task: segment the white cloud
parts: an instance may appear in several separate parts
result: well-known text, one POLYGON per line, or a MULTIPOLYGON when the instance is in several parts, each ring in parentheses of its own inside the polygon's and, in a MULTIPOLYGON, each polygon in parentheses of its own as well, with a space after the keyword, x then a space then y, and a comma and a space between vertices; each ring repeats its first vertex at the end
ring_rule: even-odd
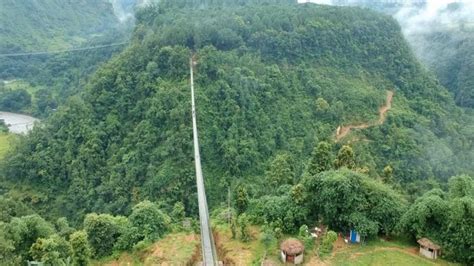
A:
POLYGON ((125 10, 124 5, 123 7, 122 1, 118 0, 110 0, 108 1, 112 4, 115 16, 119 19, 120 22, 124 22, 128 20, 133 18, 133 13, 125 10))

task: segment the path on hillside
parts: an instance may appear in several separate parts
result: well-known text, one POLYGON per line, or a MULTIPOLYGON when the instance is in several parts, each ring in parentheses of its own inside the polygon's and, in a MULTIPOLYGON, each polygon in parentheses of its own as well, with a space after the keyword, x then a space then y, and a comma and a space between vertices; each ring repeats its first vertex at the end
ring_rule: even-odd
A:
POLYGON ((365 123, 353 125, 339 126, 336 130, 336 142, 340 140, 346 136, 350 133, 352 129, 364 129, 375 126, 380 125, 384 123, 386 119, 386 115, 387 111, 391 109, 394 92, 392 91, 387 91, 386 101, 385 105, 380 107, 379 110, 379 119, 375 122, 369 123, 365 123))

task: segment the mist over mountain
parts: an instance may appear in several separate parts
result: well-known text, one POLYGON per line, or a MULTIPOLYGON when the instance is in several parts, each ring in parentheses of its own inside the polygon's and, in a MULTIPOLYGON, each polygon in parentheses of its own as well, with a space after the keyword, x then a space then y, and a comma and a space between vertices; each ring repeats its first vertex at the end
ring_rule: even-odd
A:
POLYGON ((434 71, 443 85, 450 89, 453 93, 457 104, 466 107, 474 107, 474 75, 472 70, 474 66, 474 2, 470 1, 458 2, 453 1, 439 2, 432 1, 423 8, 404 7, 394 15, 397 20, 398 20, 402 27, 404 34, 418 56, 428 67, 434 71))
POLYGON ((308 2, 331 5, 359 6, 372 9, 392 15, 400 24, 405 37, 410 44, 418 58, 436 74, 441 83, 451 91, 457 104, 466 107, 474 107, 474 76, 471 70, 474 65, 474 42, 473 38, 474 28, 474 2, 463 0, 428 0, 410 1, 406 0, 394 1, 336 0, 313 0, 308 2))
POLYGON ((135 16, 135 12, 136 12, 138 8, 142 8, 147 6, 151 4, 152 3, 157 3, 160 1, 158 0, 107 0, 113 5, 114 13, 120 21, 121 23, 132 22, 134 21, 135 16))
POLYGON ((129 20, 133 20, 134 18, 134 8, 136 7, 138 0, 109 0, 112 4, 114 11, 114 13, 121 22, 123 23, 129 20))

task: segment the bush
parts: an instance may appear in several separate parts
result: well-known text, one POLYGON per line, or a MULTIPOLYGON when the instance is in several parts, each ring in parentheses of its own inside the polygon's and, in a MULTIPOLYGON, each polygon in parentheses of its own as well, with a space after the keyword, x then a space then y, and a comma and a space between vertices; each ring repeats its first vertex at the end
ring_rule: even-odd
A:
POLYGON ((238 224, 240 228, 241 238, 242 242, 246 242, 250 241, 250 233, 248 228, 249 224, 249 220, 248 216, 244 213, 238 216, 238 224))
POLYGON ((168 230, 170 222, 170 218, 166 215, 159 209, 157 205, 149 201, 143 201, 134 206, 131 214, 128 218, 132 226, 139 229, 138 231, 141 239, 152 240, 152 241, 157 239, 161 236, 168 230))
POLYGON ((328 231, 324 236, 321 242, 321 244, 319 250, 319 256, 321 257, 331 253, 332 251, 334 242, 337 240, 337 233, 336 233, 333 231, 328 231))
POLYGON ((71 253, 71 247, 69 243, 63 238, 57 235, 53 235, 48 238, 38 238, 35 243, 31 246, 30 251, 31 256, 35 260, 40 261, 47 265, 61 265, 65 263, 71 253))
POLYGON ((305 249, 306 250, 312 250, 314 246, 314 240, 309 232, 309 229, 307 225, 302 225, 299 230, 299 236, 298 238, 304 243, 305 249))
POLYGON ((275 232, 274 231, 270 226, 266 225, 265 224, 262 228, 262 232, 260 240, 264 245, 267 250, 272 246, 272 244, 276 242, 275 232))
POLYGON ((97 258, 105 256, 110 255, 116 242, 129 226, 128 222, 126 218, 121 216, 115 217, 111 215, 107 214, 101 214, 91 213, 86 216, 84 222, 84 229, 88 235, 89 243, 93 251, 94 256, 97 258))
POLYGON ((91 254, 90 245, 89 247, 87 233, 84 231, 77 231, 70 235, 70 239, 69 241, 71 246, 72 252, 72 259, 73 265, 81 266, 85 266, 88 265, 89 257, 90 259, 91 254))

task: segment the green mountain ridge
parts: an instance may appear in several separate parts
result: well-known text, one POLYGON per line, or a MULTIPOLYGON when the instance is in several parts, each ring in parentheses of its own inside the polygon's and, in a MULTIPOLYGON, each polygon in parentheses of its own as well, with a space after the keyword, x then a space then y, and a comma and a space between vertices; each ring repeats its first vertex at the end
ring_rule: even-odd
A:
POLYGON ((0 53, 28 52, 33 51, 48 51, 61 50, 73 47, 83 43, 90 39, 94 36, 101 35, 111 30, 119 27, 119 22, 113 12, 112 5, 106 1, 84 0, 75 1, 49 0, 30 0, 26 1, 4 0, 0 2, 0 53))
POLYGON ((126 43, 132 30, 132 23, 126 22, 120 23, 114 14, 112 4, 105 0, 95 1, 86 0, 76 1, 59 1, 55 0, 33 1, 13 1, 8 0, 0 2, 0 109, 4 111, 11 111, 29 114, 41 118, 46 117, 70 96, 76 94, 86 83, 89 75, 95 71, 99 65, 106 61, 114 54, 122 50, 125 45, 117 45, 121 43, 126 43), (24 105, 16 104, 22 102, 21 96, 31 99, 24 105), (3 82, 3 80, 15 82, 3 82))
MULTIPOLYGON (((369 241, 379 236, 408 237, 412 242, 421 237, 428 237, 443 247, 443 257, 472 264, 472 240, 474 204, 473 161, 474 121, 469 109, 456 106, 451 94, 416 60, 396 21, 391 17, 360 8, 323 6, 310 4, 297 5, 288 0, 164 1, 136 12, 137 24, 129 45, 79 84, 80 93, 71 97, 26 136, 20 136, 1 164, 0 195, 0 264, 15 265, 32 259, 58 266, 70 258, 73 264, 88 264, 91 258, 101 260, 124 251, 139 252, 142 259, 155 241, 170 232, 197 231, 197 202, 193 161, 189 77, 189 58, 194 57, 197 116, 206 189, 213 225, 228 226, 234 242, 248 241, 252 236, 248 225, 257 225, 266 254, 279 258, 278 243, 289 235, 298 237, 312 253, 329 254, 338 231, 344 234, 354 229, 369 241), (330 229, 317 247, 307 228, 321 224, 330 229), (352 124, 368 124, 364 128, 354 129, 345 137, 335 140, 337 128, 352 124), (389 110, 381 118, 380 112, 387 103, 388 91, 394 93, 389 110), (191 228, 184 228, 185 219, 191 228)), ((45 79, 58 73, 86 75, 82 70, 94 71, 95 64, 88 64, 88 56, 72 70, 58 71, 64 58, 54 57, 46 66, 54 66, 35 79, 45 79)), ((97 58, 107 57, 97 50, 97 58)))
MULTIPOLYGON (((195 210, 192 158, 188 77, 188 61, 193 49, 199 61, 196 77, 198 114, 204 170, 207 178, 211 206, 223 200, 222 189, 239 180, 253 180, 258 188, 269 162, 279 153, 288 153, 295 162, 306 161, 316 141, 331 140, 336 128, 343 123, 377 118, 378 107, 384 103, 386 89, 392 89, 397 93, 385 124, 352 134, 370 140, 352 143, 359 166, 376 178, 387 164, 393 166, 395 179, 402 183, 433 178, 444 180, 458 173, 472 173, 472 126, 463 126, 467 118, 454 104, 447 91, 416 62, 402 36, 398 24, 389 17, 356 8, 338 8, 313 5, 277 6, 272 5, 201 10, 149 8, 137 13, 138 24, 131 46, 96 72, 82 97, 74 97, 20 143, 6 162, 5 177, 11 182, 33 186, 43 195, 37 203, 40 209, 47 207, 55 214, 77 219, 89 211, 128 213, 133 202, 141 199, 162 200, 171 205, 177 201, 183 201, 188 211, 195 210)), ((304 162, 295 165, 297 180, 305 168, 304 162)), ((336 150, 343 143, 332 145, 336 150)))
POLYGON ((452 27, 440 27, 433 31, 415 36, 410 37, 416 42, 424 42, 418 53, 423 61, 434 71, 442 84, 451 90, 454 95, 455 100, 458 105, 465 107, 474 107, 474 78, 471 74, 474 60, 474 56, 472 52, 474 47, 474 41, 473 37, 474 31, 472 27, 467 27, 460 28, 457 24, 452 27))

